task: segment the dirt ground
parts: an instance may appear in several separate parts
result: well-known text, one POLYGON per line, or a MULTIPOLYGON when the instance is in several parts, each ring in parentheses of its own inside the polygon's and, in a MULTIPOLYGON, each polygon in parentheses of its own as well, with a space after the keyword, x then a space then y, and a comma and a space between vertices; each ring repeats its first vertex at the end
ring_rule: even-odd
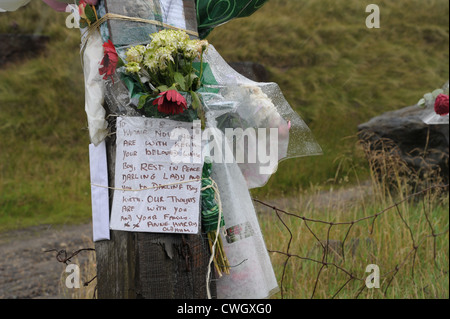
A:
MULTIPOLYGON (((66 276, 66 265, 57 261, 55 252, 45 252, 56 248, 57 251, 66 250, 69 255, 82 248, 93 248, 92 237, 92 224, 85 225, 57 226, 47 225, 20 230, 0 233, 0 299, 27 299, 31 298, 52 299, 64 298, 62 291, 66 276)), ((96 252, 84 251, 78 255, 77 260, 81 265, 88 259, 88 255, 96 252)))

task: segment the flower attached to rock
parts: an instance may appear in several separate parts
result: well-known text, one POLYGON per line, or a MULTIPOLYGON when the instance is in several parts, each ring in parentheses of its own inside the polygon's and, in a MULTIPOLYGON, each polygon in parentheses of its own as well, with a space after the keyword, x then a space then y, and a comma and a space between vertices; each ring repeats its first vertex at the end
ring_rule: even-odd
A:
POLYGON ((449 95, 443 94, 439 94, 436 99, 434 108, 436 113, 439 115, 444 116, 449 114, 449 95))
POLYGON ((96 13, 95 5, 97 5, 98 1, 99 0, 80 0, 79 3, 78 7, 80 18, 80 26, 84 28, 85 27, 98 20, 97 11, 96 13))
POLYGON ((104 51, 104 55, 103 59, 101 63, 102 66, 99 70, 100 75, 104 75, 105 76, 102 78, 106 80, 109 76, 111 78, 114 83, 113 75, 115 74, 117 65, 119 61, 119 57, 113 44, 109 39, 108 41, 103 44, 104 51))
POLYGON ((185 98, 176 90, 169 90, 159 94, 158 98, 153 101, 153 105, 157 105, 159 112, 170 115, 174 115, 182 113, 187 109, 187 103, 185 98))

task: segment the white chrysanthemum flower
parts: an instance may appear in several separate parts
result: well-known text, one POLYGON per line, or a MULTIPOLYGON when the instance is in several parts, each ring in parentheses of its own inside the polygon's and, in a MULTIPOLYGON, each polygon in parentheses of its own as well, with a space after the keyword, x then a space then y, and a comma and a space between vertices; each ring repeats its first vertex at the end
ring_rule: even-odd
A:
POLYGON ((170 62, 174 62, 174 59, 172 55, 173 52, 173 48, 169 47, 161 47, 163 48, 159 48, 155 53, 155 56, 156 60, 160 62, 162 64, 166 64, 170 62))
POLYGON ((151 34, 152 42, 148 45, 152 49, 157 49, 163 47, 174 47, 178 49, 189 40, 189 36, 183 31, 177 30, 166 29, 156 33, 151 34))
POLYGON ((138 45, 136 46, 135 47, 135 48, 139 53, 143 55, 145 53, 146 49, 146 47, 142 45, 138 45))
POLYGON ((173 44, 173 45, 176 49, 178 53, 183 53, 185 51, 186 47, 187 44, 189 40, 180 40, 182 41, 178 41, 173 44))
POLYGON ((127 72, 134 73, 138 73, 141 69, 140 64, 136 62, 129 62, 129 63, 125 65, 126 69, 127 72))
POLYGON ((186 58, 186 59, 191 60, 195 59, 199 54, 198 49, 197 41, 196 41, 193 40, 186 43, 186 46, 184 50, 184 54, 186 58))
POLYGON ((145 60, 144 64, 148 71, 152 73, 156 73, 158 70, 158 65, 157 61, 153 60, 154 59, 150 59, 146 61, 145 60))
POLYGON ((180 42, 184 42, 189 40, 189 37, 187 33, 183 31, 179 30, 168 30, 168 32, 170 35, 172 39, 172 41, 180 42))
POLYGON ((150 51, 145 52, 144 59, 143 63, 146 68, 148 68, 149 71, 154 73, 157 72, 158 68, 158 60, 157 60, 155 55, 154 52, 150 51))
POLYGON ((143 54, 144 52, 140 50, 141 49, 136 47, 132 47, 126 51, 126 59, 128 62, 132 62, 141 63, 143 58, 143 54))

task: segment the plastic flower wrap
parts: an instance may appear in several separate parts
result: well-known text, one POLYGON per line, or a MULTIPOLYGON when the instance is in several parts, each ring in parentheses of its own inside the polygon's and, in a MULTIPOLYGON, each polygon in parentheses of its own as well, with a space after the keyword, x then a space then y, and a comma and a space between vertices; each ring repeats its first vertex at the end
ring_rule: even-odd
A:
POLYGON ((284 119, 278 111, 270 97, 264 92, 260 86, 250 83, 246 83, 229 90, 221 90, 225 100, 234 101, 238 109, 225 113, 217 118, 217 127, 224 133, 228 143, 233 146, 235 157, 242 172, 248 183, 249 187, 256 187, 264 185, 270 175, 276 171, 279 159, 284 157, 287 151, 289 139, 290 122, 284 119), (257 156, 252 157, 252 154, 258 154, 258 148, 263 148, 269 156, 265 163, 261 163, 261 158, 257 156), (262 167, 267 166, 268 163, 276 163, 266 174, 262 173, 262 167), (227 135, 226 132, 230 128, 235 129, 232 136, 227 135), (275 137, 271 129, 277 130, 275 137), (271 139, 273 135, 276 140, 271 139))
POLYGON ((418 102, 418 106, 424 108, 424 111, 421 117, 423 121, 427 124, 449 124, 449 81, 441 88, 425 94, 423 98, 418 102))

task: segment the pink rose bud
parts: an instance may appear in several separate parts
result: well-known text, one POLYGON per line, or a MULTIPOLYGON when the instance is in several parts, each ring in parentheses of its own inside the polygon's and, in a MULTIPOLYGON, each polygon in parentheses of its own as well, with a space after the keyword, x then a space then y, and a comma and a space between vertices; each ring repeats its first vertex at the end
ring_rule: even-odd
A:
POLYGON ((442 116, 448 115, 449 113, 449 96, 444 94, 439 94, 436 99, 434 108, 436 113, 442 116))

